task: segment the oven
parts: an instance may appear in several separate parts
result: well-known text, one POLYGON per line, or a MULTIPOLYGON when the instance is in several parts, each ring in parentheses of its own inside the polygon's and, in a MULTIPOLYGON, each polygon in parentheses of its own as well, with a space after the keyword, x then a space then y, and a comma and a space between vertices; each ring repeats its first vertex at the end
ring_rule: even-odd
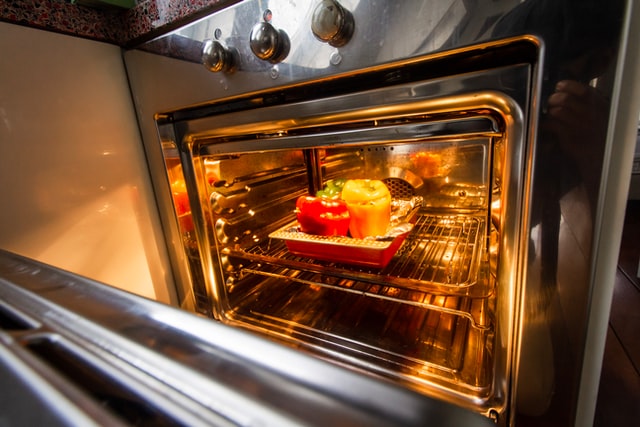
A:
MULTIPOLYGON (((580 148, 570 124, 557 125, 559 82, 577 81, 617 102, 616 63, 623 59, 628 20, 624 4, 607 6, 604 11, 588 2, 491 2, 457 1, 366 2, 354 0, 305 2, 252 0, 220 5, 201 19, 124 53, 176 282, 175 304, 226 324, 249 331, 329 361, 485 415, 500 425, 539 423, 566 425, 583 417, 581 402, 593 285, 599 267, 591 250, 598 240, 605 183, 617 185, 606 162, 615 121, 609 106, 598 112, 580 148), (356 208, 346 200, 350 231, 327 233, 304 229, 301 200, 344 200, 344 191, 322 199, 319 192, 344 183, 383 186, 390 195, 384 220, 379 220, 372 200, 356 208), (360 222, 383 222, 382 231, 358 234, 353 227, 360 222)), ((637 119, 636 102, 620 103, 619 116, 637 119)), ((327 223, 327 211, 316 215, 315 221, 327 223)))
MULTIPOLYGON (((391 88, 383 82, 401 65, 393 63, 372 75, 357 76, 366 85, 354 93, 352 76, 315 82, 320 93, 331 94, 322 99, 301 100, 297 88, 280 88, 275 105, 260 106, 259 121, 253 109, 234 111, 225 103, 205 108, 216 111, 204 118, 177 122, 173 116, 158 121, 191 281, 183 292, 192 292, 197 311, 228 323, 250 328, 309 350, 390 377, 429 393, 434 383, 458 403, 500 413, 512 342, 496 340, 513 334, 519 260, 502 254, 522 254, 515 236, 520 235, 526 172, 524 126, 531 96, 526 90, 508 94, 498 88, 501 79, 534 80, 534 65, 522 64, 455 77, 426 80, 423 62, 403 66, 405 74, 419 78, 402 84, 395 76, 391 88), (390 229, 379 236, 353 238, 353 234, 326 236, 302 232, 296 218, 296 201, 340 179, 383 181, 392 197, 390 229), (483 78, 482 92, 455 89, 474 85, 483 78)), ((260 103, 261 93, 245 100, 235 100, 241 105, 260 103)))

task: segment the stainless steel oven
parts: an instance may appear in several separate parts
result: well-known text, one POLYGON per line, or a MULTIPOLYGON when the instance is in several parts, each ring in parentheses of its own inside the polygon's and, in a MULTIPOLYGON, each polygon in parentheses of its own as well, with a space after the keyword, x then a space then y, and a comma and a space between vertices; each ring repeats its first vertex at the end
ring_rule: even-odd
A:
POLYGON ((590 2, 439 1, 367 2, 354 0, 303 2, 273 0, 234 2, 193 23, 124 53, 176 280, 176 305, 370 375, 382 378, 482 414, 502 425, 537 423, 568 425, 589 416, 589 361, 585 351, 591 344, 602 349, 593 312, 597 297, 608 293, 595 280, 612 265, 597 254, 608 223, 620 224, 621 216, 603 211, 609 187, 623 182, 625 142, 615 149, 612 141, 637 119, 637 102, 620 96, 620 83, 632 78, 622 71, 628 54, 631 6, 622 2, 601 7, 590 2), (335 180, 382 182, 391 195, 391 220, 385 232, 366 237, 320 235, 302 231, 295 206, 301 197, 312 196, 335 180), (583 106, 591 121, 566 113, 575 105, 583 106), (565 101, 594 93, 589 103, 565 101))

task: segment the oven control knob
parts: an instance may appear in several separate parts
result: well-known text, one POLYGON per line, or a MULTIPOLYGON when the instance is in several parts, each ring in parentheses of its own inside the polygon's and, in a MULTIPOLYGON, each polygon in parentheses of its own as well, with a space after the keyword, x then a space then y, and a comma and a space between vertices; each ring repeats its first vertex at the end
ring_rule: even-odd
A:
POLYGON ((338 1, 332 0, 322 0, 315 8, 312 16, 311 29, 316 38, 334 47, 344 46, 352 37, 355 26, 353 15, 346 9, 340 5, 338 1))
POLYGON ((213 72, 230 72, 234 71, 236 64, 236 55, 234 50, 225 48, 220 42, 212 40, 206 40, 203 45, 201 61, 206 68, 213 72))
POLYGON ((268 61, 272 63, 278 63, 285 59, 289 52, 290 48, 290 43, 289 38, 285 31, 276 29, 273 25, 268 22, 262 22, 255 25, 252 29, 250 36, 250 47, 253 53, 260 59, 268 61))

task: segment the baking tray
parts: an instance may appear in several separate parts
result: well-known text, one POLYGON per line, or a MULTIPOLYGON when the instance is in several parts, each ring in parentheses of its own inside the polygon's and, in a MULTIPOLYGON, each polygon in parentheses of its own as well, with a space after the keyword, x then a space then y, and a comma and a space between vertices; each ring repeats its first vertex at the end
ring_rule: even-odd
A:
POLYGON ((413 227, 418 209, 421 204, 421 199, 417 197, 410 200, 393 200, 391 224, 387 233, 383 236, 362 239, 340 236, 324 236, 308 234, 300 231, 296 220, 270 234, 269 238, 284 240, 288 250, 295 255, 320 260, 360 266, 382 268, 386 266, 398 250, 413 227))

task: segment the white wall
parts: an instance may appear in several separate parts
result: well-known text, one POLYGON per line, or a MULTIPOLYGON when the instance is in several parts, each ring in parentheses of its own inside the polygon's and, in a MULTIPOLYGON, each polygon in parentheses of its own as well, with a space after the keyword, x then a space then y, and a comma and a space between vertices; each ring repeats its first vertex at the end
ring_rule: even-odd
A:
POLYGON ((173 286, 166 259, 142 146, 128 89, 120 48, 116 46, 0 22, 0 169, 0 247, 154 299, 169 302, 173 299, 169 291, 173 286))

